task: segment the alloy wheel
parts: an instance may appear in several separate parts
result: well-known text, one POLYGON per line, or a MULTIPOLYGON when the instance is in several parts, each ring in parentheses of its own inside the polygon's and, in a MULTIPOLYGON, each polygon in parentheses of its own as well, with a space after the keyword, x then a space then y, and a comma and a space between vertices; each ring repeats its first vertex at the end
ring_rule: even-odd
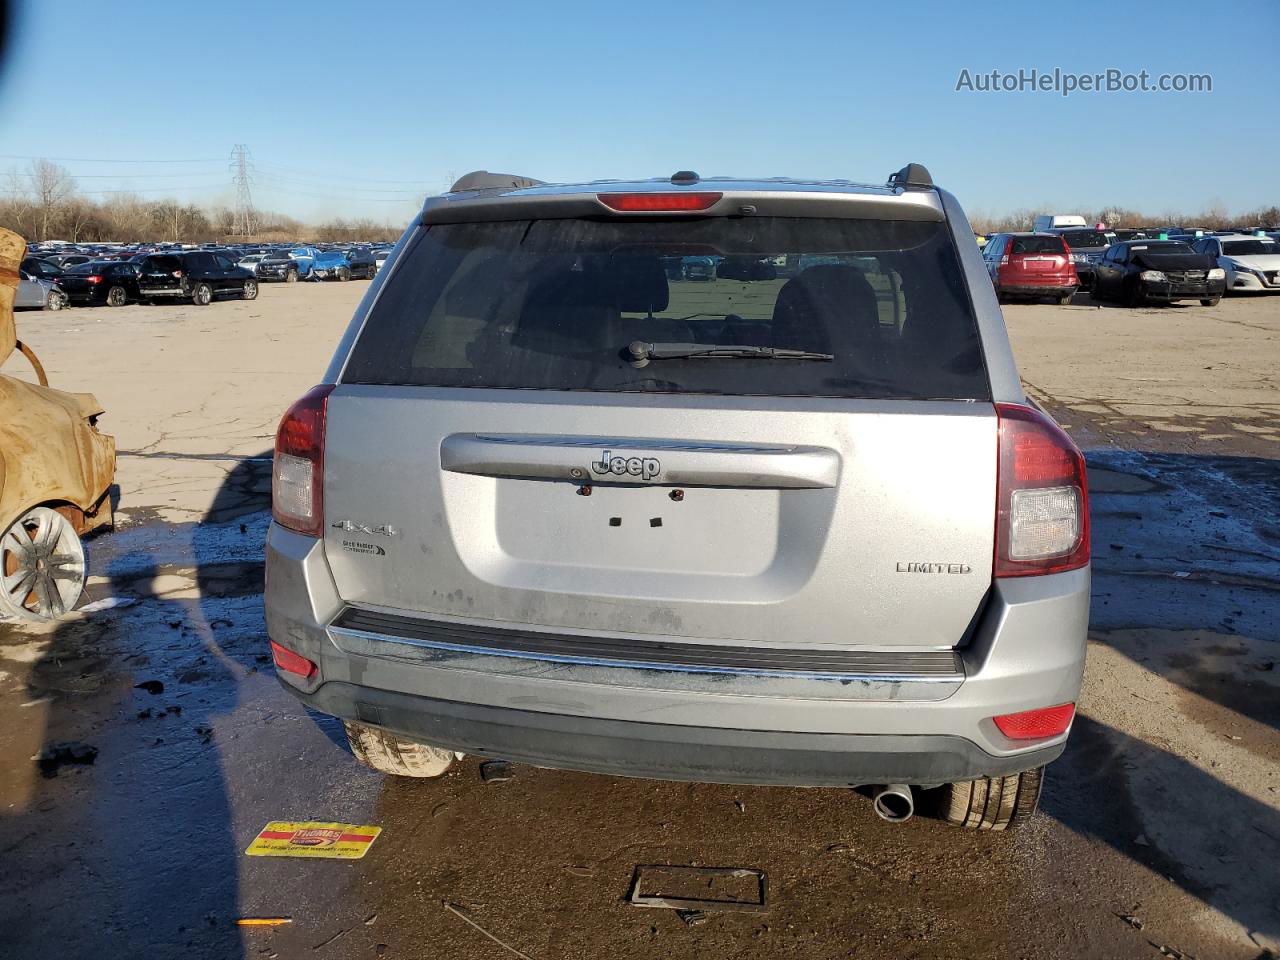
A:
POLYGON ((73 608, 83 589, 86 576, 86 563, 83 545, 72 524, 64 515, 48 507, 37 507, 28 511, 0 535, 0 614, 36 621, 53 621, 73 608))

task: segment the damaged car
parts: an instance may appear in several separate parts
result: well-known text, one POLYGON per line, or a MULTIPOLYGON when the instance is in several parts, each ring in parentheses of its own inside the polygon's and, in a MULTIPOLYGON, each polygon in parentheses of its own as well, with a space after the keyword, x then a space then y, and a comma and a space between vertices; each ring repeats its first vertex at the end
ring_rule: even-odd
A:
POLYGON ((340 250, 318 251, 314 259, 311 274, 312 279, 319 281, 328 280, 348 281, 352 279, 353 273, 352 263, 345 252, 340 250))
POLYGON ((112 485, 116 462, 115 439, 98 431, 98 419, 104 411, 92 394, 66 392, 50 388, 43 367, 30 347, 17 340, 13 309, 20 278, 19 264, 25 245, 20 236, 0 229, 0 365, 18 351, 32 364, 36 382, 0 374, 0 620, 54 621, 73 609, 82 594, 88 572, 82 536, 113 523, 112 485))
POLYGON ((706 782, 866 788, 879 817, 901 823, 920 806, 965 829, 1004 830, 1033 815, 1046 771, 1066 745, 1083 679, 1090 597, 1089 516, 1084 458, 1071 438, 1024 394, 999 306, 961 205, 918 164, 907 164, 880 186, 792 180, 703 180, 687 169, 663 179, 548 185, 532 178, 475 171, 427 202, 399 244, 395 266, 359 307, 323 381, 288 409, 277 432, 263 604, 278 681, 311 709, 342 720, 355 758, 396 777, 442 777, 460 753, 601 774, 706 782), (672 259, 702 259, 700 283, 672 282, 672 259))
POLYGON ((1178 240, 1141 240, 1112 244, 1095 267, 1095 281, 1092 293, 1093 299, 1115 301, 1133 307, 1151 302, 1168 303, 1190 299, 1198 300, 1202 306, 1216 306, 1226 290, 1226 271, 1218 265, 1215 257, 1194 251, 1189 244, 1178 240))

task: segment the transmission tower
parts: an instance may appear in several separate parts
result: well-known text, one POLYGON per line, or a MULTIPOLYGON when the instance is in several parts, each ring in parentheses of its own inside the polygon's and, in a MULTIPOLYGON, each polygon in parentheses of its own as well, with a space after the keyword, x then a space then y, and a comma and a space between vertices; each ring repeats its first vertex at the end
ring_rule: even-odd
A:
POLYGON ((252 165, 250 161, 248 148, 243 144, 236 144, 232 150, 230 166, 233 175, 232 179, 236 190, 235 218, 233 232, 240 236, 249 236, 255 233, 257 225, 250 189, 252 165))

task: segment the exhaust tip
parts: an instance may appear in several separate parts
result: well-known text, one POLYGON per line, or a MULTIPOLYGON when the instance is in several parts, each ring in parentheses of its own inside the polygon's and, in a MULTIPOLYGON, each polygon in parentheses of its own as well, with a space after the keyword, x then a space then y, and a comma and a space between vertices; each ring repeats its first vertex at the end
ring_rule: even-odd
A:
POLYGON ((902 784, 890 784, 877 789, 873 796, 873 807, 877 815, 885 821, 893 823, 901 823, 910 819, 914 812, 914 804, 910 786, 902 784))

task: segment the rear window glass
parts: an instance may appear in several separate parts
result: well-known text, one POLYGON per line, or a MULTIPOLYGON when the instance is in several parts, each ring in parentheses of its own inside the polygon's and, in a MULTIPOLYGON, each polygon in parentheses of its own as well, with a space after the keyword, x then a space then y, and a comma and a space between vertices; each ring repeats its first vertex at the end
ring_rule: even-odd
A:
POLYGON ((182 263, 177 257, 166 255, 148 257, 146 264, 146 269, 158 271, 169 272, 181 269, 182 263))
POLYGON ((974 317, 953 245, 943 223, 787 218, 694 218, 678 220, 539 220, 436 225, 421 229, 401 258, 352 351, 343 382, 521 389, 889 398, 988 399, 990 395, 974 317), (637 368, 627 347, 632 343, 765 347, 829 354, 831 359, 657 358, 637 368))
POLYGON ((1011 240, 1010 254, 1061 254, 1065 253, 1064 241, 1059 237, 1016 237, 1011 240))
POLYGON ((1068 244, 1072 247, 1106 247, 1114 240, 1115 235, 1092 230, 1068 231, 1061 234, 1068 244))

